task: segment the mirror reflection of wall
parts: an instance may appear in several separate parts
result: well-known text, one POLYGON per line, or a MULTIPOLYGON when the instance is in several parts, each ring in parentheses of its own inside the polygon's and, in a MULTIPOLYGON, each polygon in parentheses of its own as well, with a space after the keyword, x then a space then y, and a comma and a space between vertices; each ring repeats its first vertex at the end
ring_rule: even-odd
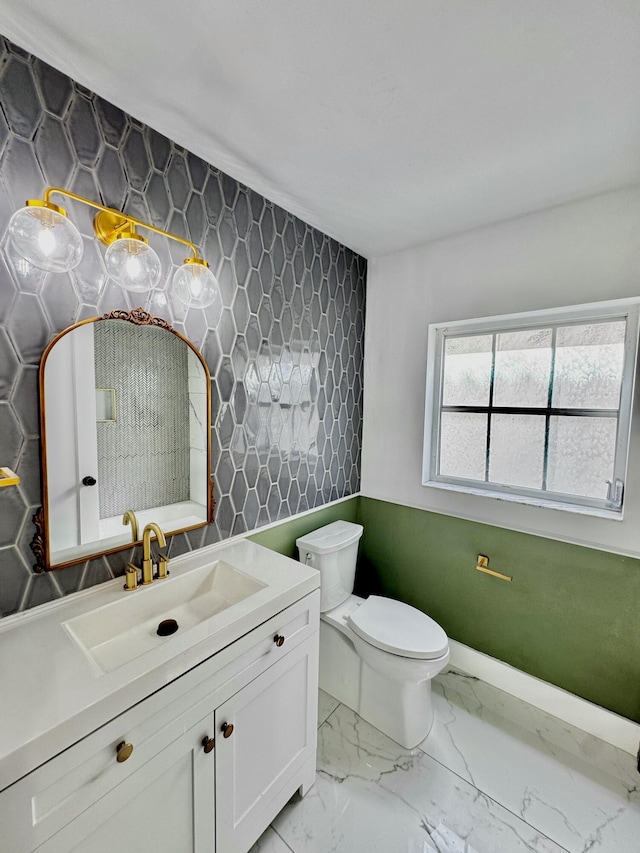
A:
POLYGON ((100 520, 121 515, 128 509, 142 510, 189 500, 190 491, 189 472, 189 398, 187 349, 179 338, 151 326, 143 336, 135 325, 122 321, 110 320, 93 324, 94 342, 95 388, 114 388, 120 402, 116 420, 97 422, 97 460, 100 520), (123 354, 127 353, 125 370, 123 354))
POLYGON ((156 325, 136 325, 124 320, 111 319, 79 325, 58 339, 48 354, 44 370, 45 453, 49 563, 53 566, 124 545, 131 541, 131 529, 122 525, 124 511, 134 509, 141 528, 152 519, 170 533, 206 523, 208 516, 208 380, 201 360, 182 338, 156 325))

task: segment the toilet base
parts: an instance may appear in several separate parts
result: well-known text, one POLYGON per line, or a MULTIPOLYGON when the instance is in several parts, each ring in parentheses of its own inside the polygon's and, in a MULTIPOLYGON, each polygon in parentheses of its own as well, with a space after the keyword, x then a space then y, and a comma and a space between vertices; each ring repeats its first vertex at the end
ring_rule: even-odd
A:
POLYGON ((334 626, 321 621, 320 628, 320 663, 319 680, 320 688, 357 713, 365 720, 406 748, 413 748, 422 742, 430 732, 433 721, 430 679, 419 682, 393 680, 374 671, 357 653, 351 640, 334 626))

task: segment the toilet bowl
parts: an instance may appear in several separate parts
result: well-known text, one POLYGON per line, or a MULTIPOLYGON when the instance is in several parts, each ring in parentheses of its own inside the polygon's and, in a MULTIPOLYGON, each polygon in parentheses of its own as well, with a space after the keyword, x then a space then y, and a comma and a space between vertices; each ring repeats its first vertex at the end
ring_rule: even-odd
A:
POLYGON ((361 598, 353 594, 358 543, 363 531, 362 525, 339 521, 297 539, 300 560, 321 572, 320 687, 405 747, 412 748, 426 738, 432 726, 431 679, 446 666, 449 659, 448 639, 443 629, 426 614, 404 603, 380 596, 361 598))

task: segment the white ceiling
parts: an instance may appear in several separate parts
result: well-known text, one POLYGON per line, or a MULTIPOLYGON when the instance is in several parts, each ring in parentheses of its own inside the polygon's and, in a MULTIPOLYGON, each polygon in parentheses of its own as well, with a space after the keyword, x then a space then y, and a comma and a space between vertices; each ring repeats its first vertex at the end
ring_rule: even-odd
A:
POLYGON ((169 0, 90 2, 84 0, 0 0, 0 31, 25 48, 259 192, 370 258, 378 255, 640 180, 640 2, 636 0, 169 0))

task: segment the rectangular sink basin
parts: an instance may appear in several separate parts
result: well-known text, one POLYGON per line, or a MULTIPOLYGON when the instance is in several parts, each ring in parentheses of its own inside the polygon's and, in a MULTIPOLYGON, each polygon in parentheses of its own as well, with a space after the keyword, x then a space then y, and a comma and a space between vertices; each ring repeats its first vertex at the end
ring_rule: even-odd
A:
POLYGON ((122 593, 122 599, 64 622, 63 626, 100 674, 106 674, 145 653, 171 642, 173 637, 181 637, 184 633, 265 588, 264 584, 220 559, 214 564, 189 571, 184 574, 159 581, 155 581, 153 585, 122 593), (179 628, 170 636, 159 636, 157 632, 159 623, 169 619, 175 620, 179 628))

